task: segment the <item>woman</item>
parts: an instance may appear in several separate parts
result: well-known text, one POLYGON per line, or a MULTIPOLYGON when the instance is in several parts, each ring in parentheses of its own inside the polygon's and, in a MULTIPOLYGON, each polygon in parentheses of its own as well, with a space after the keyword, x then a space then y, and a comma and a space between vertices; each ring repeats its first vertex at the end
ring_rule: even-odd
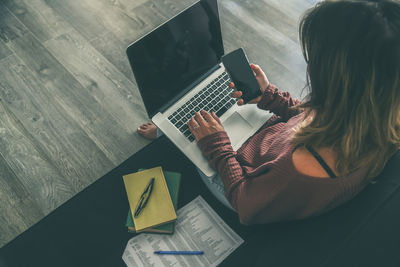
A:
MULTIPOLYGON (((305 102, 301 103, 291 97, 289 93, 283 93, 270 83, 262 70, 257 65, 251 65, 261 88, 261 96, 253 100, 259 108, 272 111, 275 115, 237 151, 233 151, 228 138, 217 116, 204 111, 195 115, 188 124, 201 149, 217 172, 224 186, 225 195, 231 205, 238 213, 241 222, 245 224, 261 223, 300 219, 320 214, 340 205, 357 195, 383 168, 387 161, 399 148, 400 136, 400 3, 393 1, 370 2, 366 1, 326 1, 318 4, 306 13, 300 24, 300 39, 304 57, 307 63, 308 81, 310 92, 305 102)), ((236 91, 232 96, 240 98, 242 92, 236 91)), ((243 104, 243 100, 239 100, 237 104, 243 104)))

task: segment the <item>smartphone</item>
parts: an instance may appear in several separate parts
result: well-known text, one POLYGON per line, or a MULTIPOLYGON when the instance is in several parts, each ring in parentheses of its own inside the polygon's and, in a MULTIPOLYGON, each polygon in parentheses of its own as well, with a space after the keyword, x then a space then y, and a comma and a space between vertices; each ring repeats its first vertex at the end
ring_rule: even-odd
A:
POLYGON ((225 67, 227 72, 234 83, 236 88, 243 92, 242 98, 245 103, 261 95, 261 91, 258 83, 248 61, 243 49, 240 48, 222 56, 222 62, 225 67))

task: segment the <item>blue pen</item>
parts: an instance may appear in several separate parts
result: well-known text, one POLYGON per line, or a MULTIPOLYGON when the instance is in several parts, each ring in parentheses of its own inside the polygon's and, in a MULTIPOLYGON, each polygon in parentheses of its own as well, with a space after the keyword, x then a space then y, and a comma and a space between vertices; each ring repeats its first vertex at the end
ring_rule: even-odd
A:
POLYGON ((205 253, 202 251, 154 251, 154 254, 163 255, 201 255, 205 253))

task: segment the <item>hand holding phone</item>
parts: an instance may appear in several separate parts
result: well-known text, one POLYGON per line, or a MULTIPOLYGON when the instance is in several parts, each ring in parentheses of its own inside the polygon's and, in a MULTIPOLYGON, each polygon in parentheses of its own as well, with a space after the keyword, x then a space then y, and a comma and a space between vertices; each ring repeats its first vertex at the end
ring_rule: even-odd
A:
POLYGON ((246 103, 259 97, 262 92, 260 88, 262 82, 268 85, 268 80, 265 75, 262 71, 258 66, 253 65, 253 68, 250 67, 249 63, 245 54, 242 48, 240 48, 222 57, 222 61, 225 67, 228 74, 238 90, 242 91, 241 97, 244 101, 246 103), (257 71, 261 73, 258 74, 263 74, 256 78, 255 74, 258 75, 257 71))
MULTIPOLYGON (((254 73, 259 85, 261 90, 261 94, 262 94, 263 94, 266 89, 269 85, 270 84, 268 79, 266 75, 263 71, 259 66, 254 64, 250 64, 250 66, 254 73)), ((239 99, 237 102, 238 105, 243 105, 244 103, 243 99, 241 99, 242 95, 242 91, 235 91, 232 93, 232 97, 239 99)), ((263 95, 260 95, 254 99, 249 101, 248 103, 251 104, 256 104, 261 100, 262 96, 263 95)), ((229 84, 230 88, 234 89, 236 87, 235 86, 233 82, 229 84)))

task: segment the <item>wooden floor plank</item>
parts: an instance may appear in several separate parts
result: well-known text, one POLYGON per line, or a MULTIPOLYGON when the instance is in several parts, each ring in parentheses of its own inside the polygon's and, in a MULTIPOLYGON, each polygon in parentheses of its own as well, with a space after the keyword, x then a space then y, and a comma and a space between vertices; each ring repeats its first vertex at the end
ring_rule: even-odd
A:
MULTIPOLYGON (((258 18, 261 24, 267 25, 273 28, 291 40, 296 43, 298 42, 298 23, 299 9, 294 16, 293 15, 289 16, 286 12, 286 10, 283 6, 285 5, 287 1, 285 2, 281 1, 279 6, 270 5, 268 1, 253 0, 251 5, 243 5, 243 8, 248 11, 248 14, 251 14, 252 18, 258 18)), ((266 26, 265 30, 269 30, 266 26)))
POLYGON ((261 1, 268 5, 273 6, 277 9, 281 10, 289 16, 298 22, 299 19, 305 11, 313 5, 313 4, 309 2, 315 1, 319 1, 317 0, 294 0, 290 1, 274 0, 263 0, 261 1))
POLYGON ((13 53, 6 45, 1 39, 0 42, 0 60, 12 54, 13 54, 13 53))
POLYGON ((122 11, 131 10, 138 6, 148 2, 148 0, 137 0, 133 1, 129 0, 116 0, 118 1, 112 0, 106 0, 109 4, 113 5, 120 9, 122 11))
POLYGON ((8 9, 36 36, 41 42, 54 38, 69 30, 71 26, 63 20, 42 0, 3 0, 8 9))
POLYGON ((129 16, 119 8, 115 5, 113 1, 105 0, 81 0, 81 2, 85 2, 86 6, 98 17, 102 19, 102 23, 107 30, 112 33, 120 40, 125 44, 129 44, 132 39, 143 34, 150 29, 150 25, 146 24, 144 20, 140 19, 136 14, 129 16))
POLYGON ((128 46, 127 44, 119 40, 114 34, 110 32, 106 32, 106 33, 95 38, 90 41, 90 44, 95 48, 110 62, 133 83, 136 85, 136 82, 133 74, 126 54, 126 50, 128 46))
MULTIPOLYGON (((108 163, 104 156, 79 126, 68 115, 54 99, 41 88, 40 81, 16 56, 6 58, 0 63, 1 95, 4 103, 20 122, 23 132, 38 149, 41 157, 23 158, 32 166, 43 158, 56 167, 57 171, 40 169, 23 170, 34 175, 38 185, 32 184, 32 192, 42 196, 43 200, 40 204, 54 210, 55 205, 51 203, 46 204, 47 201, 54 201, 51 197, 65 200, 74 193, 80 191, 94 179, 93 168, 94 163, 90 164, 91 158, 101 160, 105 163, 108 163), (97 157, 96 153, 102 155, 97 157)), ((21 173, 20 178, 24 177, 28 186, 30 177, 21 173)))
POLYGON ((72 73, 83 86, 91 91, 91 95, 120 123, 122 128, 125 128, 127 132, 132 132, 136 130, 138 121, 145 119, 147 116, 140 94, 136 86, 123 75, 81 36, 75 31, 71 31, 47 42, 46 41, 45 46, 70 73, 72 73))
POLYGON ((105 33, 106 29, 103 23, 103 18, 97 16, 88 6, 85 1, 73 1, 47 0, 43 1, 58 14, 62 18, 72 26, 86 38, 90 40, 105 33))
MULTIPOLYGON (((100 161, 88 162, 91 167, 99 166, 93 169, 93 176, 99 177, 114 166, 120 163, 149 142, 138 136, 136 129, 139 125, 148 119, 142 103, 138 102, 139 96, 136 89, 127 80, 123 75, 118 75, 117 71, 113 69, 111 64, 108 64, 109 70, 105 70, 108 76, 106 79, 97 73, 93 74, 101 80, 97 81, 86 77, 87 81, 83 86, 72 76, 70 72, 39 43, 28 33, 23 33, 20 37, 10 42, 10 46, 17 51, 19 55, 45 86, 48 91, 63 108, 68 115, 75 120, 78 124, 101 150, 108 157, 103 159, 101 154, 98 155, 100 161), (108 105, 107 100, 104 95, 98 95, 96 100, 96 86, 103 81, 107 81, 115 87, 122 87, 113 91, 111 87, 106 89, 118 97, 117 92, 124 91, 125 102, 131 103, 129 112, 133 114, 126 116, 127 121, 122 121, 113 115, 104 104, 108 105), (107 159, 112 161, 114 165, 106 164, 107 159), (109 76, 110 70, 115 76, 109 76), (128 119, 128 116, 137 120, 128 119), (115 145, 119 142, 120 145, 115 145), (117 120, 121 121, 119 124, 117 120)), ((100 55, 87 59, 92 65, 105 64, 109 63, 105 60, 100 60, 100 55)), ((122 103, 114 103, 115 105, 111 111, 121 109, 127 106, 122 103)), ((79 54, 78 50, 74 51, 69 51, 73 54, 79 54)), ((84 65, 80 66, 84 74, 84 65)), ((83 164, 90 159, 85 159, 82 163, 83 164)), ((19 23, 14 20, 14 24, 19 23)))
MULTIPOLYGON (((28 190, 20 183, 18 178, 8 166, 7 162, 5 161, 0 152, 0 223, 0 246, 5 244, 39 220, 45 215, 36 202, 30 195, 30 191, 28 190)), ((4 111, 0 103, 0 121, 4 122, 5 117, 3 117, 4 111)), ((3 134, 9 130, 2 127, 1 129, 0 138, 2 138, 3 134)))
POLYGON ((110 0, 94 1, 70 1, 44 0, 47 5, 51 7, 58 16, 69 22, 71 26, 85 38, 100 52, 124 74, 132 81, 134 80, 126 56, 125 51, 128 45, 134 40, 151 30, 151 25, 147 25, 134 14, 130 17, 124 12, 124 8, 132 8, 144 1, 133 1, 127 6, 117 1, 110 0))
POLYGON ((108 111, 116 122, 118 122, 118 127, 109 139, 102 138, 104 144, 107 144, 104 151, 115 162, 119 159, 126 158, 136 150, 137 144, 131 141, 136 134, 136 130, 141 124, 148 120, 140 94, 136 86, 131 82, 109 62, 81 36, 75 30, 44 43, 49 50, 84 87, 88 89, 97 102, 108 111))
POLYGON ((30 193, 42 210, 46 214, 53 210, 83 187, 80 181, 75 182, 80 184, 75 188, 72 187, 69 179, 61 175, 57 167, 53 165, 51 160, 47 154, 38 146, 32 134, 26 130, 26 128, 8 106, 18 106, 21 113, 27 110, 24 114, 28 120, 32 120, 34 123, 41 119, 36 111, 29 108, 30 103, 15 93, 17 91, 23 94, 28 91, 26 81, 31 81, 29 72, 24 71, 25 67, 17 62, 19 61, 15 56, 11 56, 0 62, 0 123, 1 127, 0 142, 0 147, 1 155, 7 163, 9 167, 18 178, 15 182, 19 181, 30 193))
POLYGON ((148 1, 130 10, 127 10, 129 15, 138 17, 148 25, 155 27, 168 20, 179 13, 187 7, 198 1, 193 0, 184 0, 180 1, 166 0, 151 0, 153 1, 148 1))
MULTIPOLYGON (((81 109, 81 112, 91 112, 92 117, 86 119, 87 125, 96 119, 103 119, 104 117, 97 117, 93 110, 87 108, 97 103, 88 93, 60 63, 48 53, 46 49, 15 19, 5 10, 1 12, 0 21, 2 25, 10 35, 8 45, 24 62, 33 73, 33 78, 38 80, 39 85, 33 87, 32 97, 37 97, 37 101, 42 101, 39 107, 45 109, 38 112, 40 116, 46 118, 46 113, 52 116, 50 120, 53 124, 47 125, 38 119, 37 122, 42 122, 41 127, 48 127, 49 132, 45 133, 34 122, 28 127, 33 127, 32 132, 38 131, 35 136, 49 154, 49 157, 54 159, 60 170, 65 176, 73 179, 82 180, 82 184, 86 185, 92 182, 114 166, 106 156, 76 123, 72 119, 65 108, 74 109, 81 109), (68 100, 75 102, 68 106, 68 100), (35 95, 41 95, 42 99, 35 95)), ((20 118, 23 122, 23 113, 20 118)), ((112 124, 112 120, 109 115, 110 122, 112 124)), ((16 107, 15 112, 19 112, 16 107)), ((25 123, 30 123, 29 119, 25 123)))

